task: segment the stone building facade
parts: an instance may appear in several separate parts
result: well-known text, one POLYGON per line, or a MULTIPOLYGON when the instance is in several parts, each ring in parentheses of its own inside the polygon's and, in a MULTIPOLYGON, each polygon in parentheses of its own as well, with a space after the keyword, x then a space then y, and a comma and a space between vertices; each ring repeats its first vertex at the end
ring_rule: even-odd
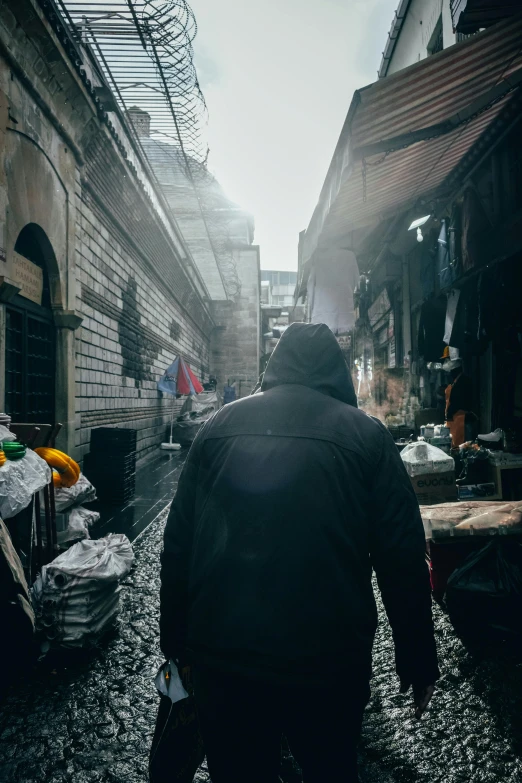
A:
POLYGON ((163 195, 153 185, 140 152, 121 114, 104 110, 96 92, 101 83, 95 62, 68 37, 59 17, 45 0, 5 0, 0 6, 0 408, 12 414, 13 420, 63 424, 58 446, 81 460, 89 448, 91 427, 103 425, 134 426, 138 431, 138 457, 145 457, 163 438, 172 403, 156 390, 157 379, 180 351, 200 378, 206 379, 210 371, 210 344, 214 323, 206 286, 163 195))
POLYGON ((138 107, 131 107, 128 112, 130 122, 171 210, 175 215, 184 237, 208 289, 215 326, 211 341, 210 363, 220 391, 227 382, 235 383, 237 397, 248 395, 257 382, 260 360, 260 248, 254 244, 254 222, 252 216, 229 200, 218 181, 206 170, 203 175, 194 161, 186 160, 178 148, 150 137, 150 116, 138 107), (195 190, 187 173, 187 166, 195 179, 201 210, 198 206, 195 190), (236 295, 226 298, 232 281, 236 295))
POLYGON ((215 324, 211 342, 211 366, 220 388, 229 382, 235 385, 237 398, 248 396, 256 384, 260 372, 261 338, 260 265, 260 251, 259 246, 236 242, 231 248, 240 282, 240 294, 236 302, 223 301, 211 303, 215 324))

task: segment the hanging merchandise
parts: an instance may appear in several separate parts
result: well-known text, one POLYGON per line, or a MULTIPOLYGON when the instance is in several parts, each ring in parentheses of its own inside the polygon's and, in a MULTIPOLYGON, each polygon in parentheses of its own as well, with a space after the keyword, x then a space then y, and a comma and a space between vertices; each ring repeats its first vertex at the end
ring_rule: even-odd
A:
POLYGON ((354 292, 360 279, 356 256, 352 251, 340 249, 324 251, 314 264, 310 278, 309 289, 309 298, 312 323, 324 323, 336 334, 343 334, 352 330, 355 324, 354 292))
POLYGON ((422 290, 423 299, 429 299, 435 292, 436 251, 434 249, 433 243, 427 242, 423 242, 419 249, 420 259, 420 279, 422 290))
POLYGON ((443 340, 446 345, 453 345, 452 335, 459 299, 461 294, 460 290, 452 290, 447 297, 447 305, 445 323, 445 330, 443 340))
POLYGON ((439 285, 441 289, 447 288, 453 284, 454 280, 450 259, 448 239, 447 220, 443 219, 441 222, 441 227, 438 239, 438 254, 437 265, 439 280, 439 285))
POLYGON ((472 269, 480 263, 480 256, 479 252, 482 236, 484 232, 490 224, 490 222, 482 205, 480 198, 474 189, 470 187, 465 192, 463 201, 462 220, 462 263, 463 271, 466 272, 472 269))
POLYGON ((453 271, 454 279, 460 278, 462 271, 462 242, 461 219, 461 205, 455 204, 453 208, 448 230, 449 249, 450 263, 453 271))
POLYGON ((427 301, 422 305, 419 326, 418 344, 419 354, 426 362, 438 362, 444 350, 444 336, 447 305, 447 301, 445 296, 441 296, 434 299, 427 301))

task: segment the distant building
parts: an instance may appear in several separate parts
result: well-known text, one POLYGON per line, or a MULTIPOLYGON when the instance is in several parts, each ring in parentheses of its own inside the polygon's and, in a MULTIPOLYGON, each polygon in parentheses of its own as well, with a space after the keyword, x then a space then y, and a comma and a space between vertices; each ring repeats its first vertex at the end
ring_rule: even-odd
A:
POLYGON ((294 297, 297 280, 297 271, 261 270, 261 290, 262 344, 261 369, 263 370, 278 341, 287 327, 293 322, 302 322, 306 320, 306 306, 302 304, 294 305, 294 297))
POLYGON ((297 271, 261 270, 261 284, 265 291, 264 295, 269 297, 267 303, 274 305, 280 305, 281 307, 288 308, 293 306, 295 289, 297 282, 297 271), (269 294, 265 293, 268 288, 269 294))
POLYGON ((520 0, 507 0, 501 3, 490 2, 485 4, 482 0, 400 0, 389 33, 378 74, 381 79, 436 54, 484 29, 511 16, 520 10, 520 0))

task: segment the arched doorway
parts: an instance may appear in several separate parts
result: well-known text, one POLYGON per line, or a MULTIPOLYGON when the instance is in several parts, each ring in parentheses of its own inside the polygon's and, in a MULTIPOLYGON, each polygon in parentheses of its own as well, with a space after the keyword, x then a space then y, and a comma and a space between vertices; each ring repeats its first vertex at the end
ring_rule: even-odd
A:
POLYGON ((5 397, 6 411, 16 422, 55 423, 56 333, 51 306, 51 293, 48 269, 55 267, 54 253, 48 237, 40 226, 31 222, 25 226, 19 234, 14 248, 18 274, 18 284, 22 286, 20 292, 9 303, 6 308, 5 397))

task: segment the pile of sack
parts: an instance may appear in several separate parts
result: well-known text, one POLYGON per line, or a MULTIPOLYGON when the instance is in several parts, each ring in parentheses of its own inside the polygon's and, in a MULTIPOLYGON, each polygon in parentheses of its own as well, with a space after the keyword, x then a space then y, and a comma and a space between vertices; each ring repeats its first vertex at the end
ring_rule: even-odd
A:
POLYGON ((93 502, 96 498, 96 489, 81 472, 78 481, 70 487, 63 486, 55 488, 56 525, 58 545, 62 546, 84 539, 90 539, 89 528, 100 519, 100 513, 83 507, 83 504, 93 502))
POLYGON ((120 582, 130 572, 134 559, 132 547, 127 537, 121 534, 111 534, 101 539, 80 541, 43 568, 32 587, 32 596, 35 612, 36 628, 45 638, 46 645, 72 647, 94 646, 107 629, 112 626, 119 612, 120 582))

